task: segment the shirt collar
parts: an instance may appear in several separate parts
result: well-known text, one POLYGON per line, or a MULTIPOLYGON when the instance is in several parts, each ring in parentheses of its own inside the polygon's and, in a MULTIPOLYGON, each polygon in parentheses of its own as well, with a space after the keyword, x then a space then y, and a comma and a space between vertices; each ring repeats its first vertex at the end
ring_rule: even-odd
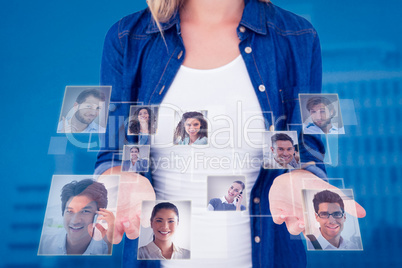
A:
POLYGON ((225 197, 226 196, 224 196, 220 198, 221 202, 223 203, 236 205, 236 198, 232 203, 228 203, 225 197))
POLYGON ((83 132, 98 132, 99 128, 98 129, 98 124, 94 123, 96 122, 91 122, 83 132))
POLYGON ((341 249, 343 245, 344 241, 341 235, 340 240, 339 246, 338 248, 334 246, 330 243, 321 235, 317 238, 317 240, 321 246, 323 250, 328 249, 341 249))
MULTIPOLYGON (((95 132, 93 133, 99 132, 99 125, 93 121, 81 132, 78 133, 86 133, 95 132)), ((72 116, 68 117, 66 117, 66 122, 69 127, 70 123, 69 122, 72 118, 72 116)))
MULTIPOLYGON (((257 33, 262 34, 267 34, 267 25, 266 20, 265 9, 264 5, 271 5, 271 3, 267 3, 261 2, 257 0, 244 0, 245 5, 242 17, 240 24, 249 29, 257 33)), ((179 35, 181 31, 180 28, 180 16, 178 11, 176 11, 172 18, 166 22, 160 24, 162 30, 165 31, 171 28, 175 25, 179 35)), ((146 33, 149 34, 158 33, 159 30, 152 16, 151 15, 151 20, 146 33)))
MULTIPOLYGON (((249 29, 257 33, 262 34, 267 34, 267 25, 266 18, 265 9, 264 5, 267 5, 267 3, 261 2, 257 0, 245 0, 245 6, 240 24, 249 29)), ((269 6, 272 3, 268 3, 269 6)))
MULTIPOLYGON (((325 134, 320 127, 319 127, 312 122, 311 122, 307 124, 306 128, 310 128, 315 130, 313 131, 316 131, 321 132, 316 134, 325 134)), ((338 128, 331 124, 331 127, 328 132, 330 134, 335 133, 337 134, 339 130, 338 128)))
MULTIPOLYGON (((169 21, 161 23, 160 24, 162 31, 165 31, 171 28, 175 25, 176 25, 177 32, 180 34, 180 18, 179 13, 177 10, 175 13, 169 21)), ((148 34, 158 33, 159 31, 159 29, 154 19, 151 14, 151 18, 150 23, 146 32, 148 34)), ((150 14, 152 13, 149 10, 150 14)))
POLYGON ((316 125, 312 122, 311 122, 307 124, 306 128, 308 128, 316 125))
MULTIPOLYGON (((158 255, 162 258, 165 259, 162 254, 162 252, 160 248, 152 241, 146 246, 148 249, 150 253, 150 255, 158 255)), ((171 259, 173 259, 175 253, 176 255, 179 251, 179 248, 174 245, 176 244, 172 243, 173 245, 173 253, 171 257, 171 259)))
POLYGON ((161 251, 157 245, 152 241, 153 242, 150 242, 147 246, 148 249, 151 255, 153 254, 151 253, 160 253, 161 251))
MULTIPOLYGON (((102 243, 96 243, 92 238, 91 240, 85 251, 82 255, 95 255, 106 254, 103 252, 102 243)), ((58 238, 58 241, 60 241, 60 244, 58 244, 58 248, 60 253, 63 255, 67 255, 66 245, 67 241, 67 234, 65 230, 62 232, 61 232, 58 238)))

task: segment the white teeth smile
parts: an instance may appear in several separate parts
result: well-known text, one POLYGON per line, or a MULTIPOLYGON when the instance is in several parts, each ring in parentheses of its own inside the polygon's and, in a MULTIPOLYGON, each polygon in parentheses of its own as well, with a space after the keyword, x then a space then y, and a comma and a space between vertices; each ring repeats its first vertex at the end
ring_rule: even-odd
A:
POLYGON ((331 229, 335 229, 339 227, 337 226, 327 226, 327 228, 331 229))
POLYGON ((169 234, 169 232, 161 232, 160 230, 160 233, 164 235, 169 234))
POLYGON ((70 226, 71 229, 76 230, 82 229, 84 227, 74 227, 70 226))

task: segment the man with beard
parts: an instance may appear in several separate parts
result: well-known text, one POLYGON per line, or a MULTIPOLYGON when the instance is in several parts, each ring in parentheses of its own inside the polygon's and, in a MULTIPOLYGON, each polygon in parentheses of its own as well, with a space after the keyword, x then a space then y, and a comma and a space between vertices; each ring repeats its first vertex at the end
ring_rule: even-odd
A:
POLYGON ((271 140, 272 144, 271 148, 271 155, 264 157, 264 169, 291 169, 298 168, 299 164, 295 158, 295 147, 292 138, 288 135, 284 133, 278 133, 271 136, 271 140))
POLYGON ((100 111, 103 107, 105 100, 105 94, 101 91, 97 89, 91 88, 93 89, 87 89, 81 92, 78 96, 74 104, 72 112, 74 112, 73 116, 62 117, 62 119, 58 125, 58 133, 104 133, 106 129, 93 121, 98 117, 100 111))
POLYGON ((61 195, 61 209, 64 228, 58 228, 55 230, 49 231, 43 234, 39 248, 38 255, 107 255, 111 254, 115 217, 113 213, 106 209, 108 201, 107 195, 108 193, 104 185, 91 179, 85 179, 80 181, 73 181, 67 184, 62 188, 61 195), (103 239, 99 238, 98 240, 93 239, 95 228, 101 232, 103 239), (98 222, 102 220, 106 221, 108 226, 107 230, 98 222))
POLYGON ((309 112, 312 122, 308 123, 309 124, 304 123, 304 134, 344 134, 344 127, 339 128, 335 127, 330 121, 336 116, 336 111, 333 105, 327 98, 323 97, 311 97, 307 102, 306 107, 309 112))
POLYGON ((314 209, 316 214, 316 219, 320 226, 320 235, 317 239, 312 235, 308 235, 307 245, 308 249, 325 250, 354 250, 359 249, 355 244, 343 238, 341 235, 346 219, 344 208, 344 203, 341 197, 337 194, 327 190, 316 193, 313 200, 314 209))

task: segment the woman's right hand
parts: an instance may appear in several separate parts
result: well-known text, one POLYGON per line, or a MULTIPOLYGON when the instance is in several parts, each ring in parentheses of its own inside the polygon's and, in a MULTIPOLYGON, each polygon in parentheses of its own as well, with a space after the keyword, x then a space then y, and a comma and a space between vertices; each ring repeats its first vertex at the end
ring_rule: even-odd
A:
POLYGON ((236 198, 236 211, 241 211, 241 206, 243 197, 242 194, 239 194, 236 198))
POLYGON ((116 166, 109 169, 99 177, 98 182, 103 182, 103 175, 120 175, 120 182, 118 194, 118 198, 114 232, 113 239, 113 244, 118 244, 121 242, 124 232, 129 239, 136 239, 139 235, 141 210, 142 200, 155 200, 155 193, 148 179, 138 174, 129 172, 121 172, 121 166, 116 166))

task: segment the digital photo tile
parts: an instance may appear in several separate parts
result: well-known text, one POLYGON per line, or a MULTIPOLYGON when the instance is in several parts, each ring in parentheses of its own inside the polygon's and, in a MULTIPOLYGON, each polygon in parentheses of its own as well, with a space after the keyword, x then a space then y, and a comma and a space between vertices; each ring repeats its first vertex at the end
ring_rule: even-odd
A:
POLYGON ((135 105, 131 105, 130 108, 130 112, 128 128, 128 135, 151 135, 157 133, 158 118, 159 106, 135 105))
POLYGON ((306 189, 302 189, 302 195, 304 207, 305 229, 306 242, 308 250, 363 250, 361 237, 358 220, 356 216, 356 210, 354 202, 353 193, 351 189, 322 190, 306 189))
POLYGON ((65 93, 60 115, 59 122, 57 128, 57 133, 105 133, 107 124, 109 106, 111 90, 111 86, 66 86, 65 93))
POLYGON ((239 175, 232 175, 224 176, 221 175, 217 176, 207 176, 207 184, 208 189, 207 196, 207 202, 208 200, 207 209, 209 211, 243 211, 247 210, 247 198, 245 184, 246 186, 246 180, 245 176, 239 175))
POLYGON ((147 172, 149 169, 150 159, 149 161, 150 151, 150 145, 124 145, 123 150, 121 169, 122 172, 137 172, 135 173, 143 172, 147 172))
POLYGON ((137 257, 140 260, 185 260, 191 258, 191 243, 190 239, 191 223, 191 201, 142 201, 141 227, 138 246, 139 245, 137 257))
POLYGON ((297 133, 296 131, 268 131, 264 133, 263 160, 263 168, 268 169, 296 169, 300 168, 300 158, 298 142, 297 133))
POLYGON ((299 94, 299 99, 301 111, 302 120, 303 124, 303 134, 345 134, 344 126, 343 124, 338 94, 299 94))
POLYGON ((54 175, 52 180, 40 242, 38 251, 38 255, 112 255, 113 234, 114 228, 109 228, 109 226, 114 226, 117 204, 117 199, 119 187, 119 176, 103 176, 99 177, 99 181, 93 179, 92 175, 54 175))
POLYGON ((204 145, 208 144, 208 130, 207 113, 209 112, 205 111, 189 111, 184 113, 180 115, 176 112, 176 127, 174 130, 174 134, 173 143, 176 145, 204 145))

